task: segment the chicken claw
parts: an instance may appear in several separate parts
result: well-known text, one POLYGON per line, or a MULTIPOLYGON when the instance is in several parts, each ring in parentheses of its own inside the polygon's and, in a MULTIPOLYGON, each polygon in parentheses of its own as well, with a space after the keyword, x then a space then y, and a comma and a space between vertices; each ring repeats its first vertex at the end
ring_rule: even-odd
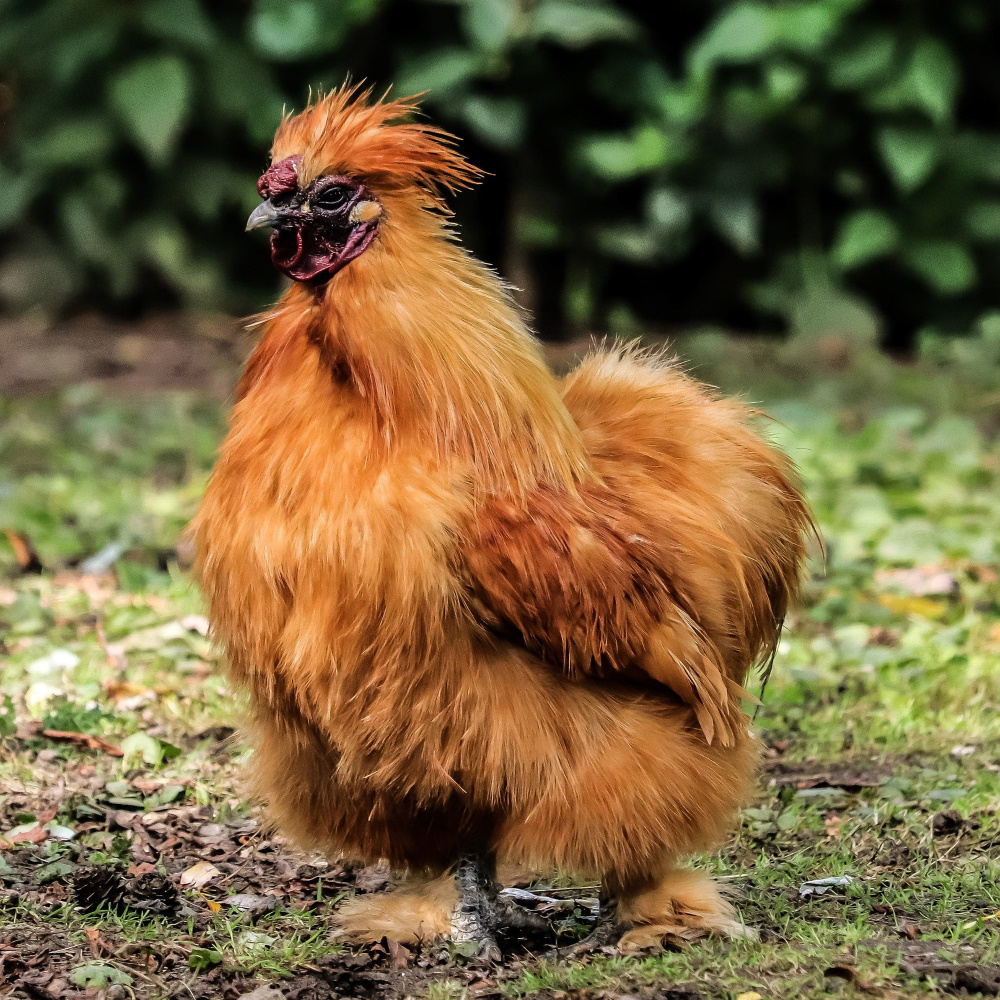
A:
POLYGON ((567 947, 558 947, 548 952, 547 957, 559 960, 577 960, 605 948, 614 948, 628 930, 628 926, 622 923, 619 917, 616 899, 608 897, 601 897, 597 921, 590 933, 574 944, 567 947))

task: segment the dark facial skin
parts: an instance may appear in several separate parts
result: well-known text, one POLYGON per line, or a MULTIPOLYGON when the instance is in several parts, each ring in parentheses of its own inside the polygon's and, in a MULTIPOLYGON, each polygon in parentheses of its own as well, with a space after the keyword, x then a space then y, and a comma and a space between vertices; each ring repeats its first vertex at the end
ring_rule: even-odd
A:
POLYGON ((258 181, 258 191, 265 200, 249 217, 247 230, 267 225, 274 230, 271 240, 271 258, 276 268, 295 280, 315 284, 325 282, 364 251, 375 237, 379 227, 380 205, 357 178, 336 175, 319 177, 301 190, 298 184, 299 157, 291 157, 272 165, 258 181))

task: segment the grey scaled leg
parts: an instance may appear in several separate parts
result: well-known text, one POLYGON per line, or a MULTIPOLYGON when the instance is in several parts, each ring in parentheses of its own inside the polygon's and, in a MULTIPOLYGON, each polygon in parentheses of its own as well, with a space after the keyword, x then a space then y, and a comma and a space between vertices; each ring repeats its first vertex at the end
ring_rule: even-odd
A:
POLYGON ((490 963, 498 963, 502 956, 496 940, 496 930, 498 922, 498 900, 499 886, 495 879, 496 864, 494 856, 483 851, 462 856, 456 867, 455 874, 458 892, 458 903, 452 918, 452 938, 458 942, 470 942, 476 945, 478 957, 490 963))
POLYGON ((549 957, 573 960, 578 959, 609 946, 616 945, 627 928, 619 921, 617 901, 614 896, 602 892, 597 922, 590 934, 575 944, 567 948, 558 948, 549 953, 549 957))

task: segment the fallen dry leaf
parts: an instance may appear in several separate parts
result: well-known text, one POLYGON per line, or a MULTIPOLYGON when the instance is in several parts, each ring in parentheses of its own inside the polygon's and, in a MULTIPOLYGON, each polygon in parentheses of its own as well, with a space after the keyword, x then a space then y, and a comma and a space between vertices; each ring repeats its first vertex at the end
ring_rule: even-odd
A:
POLYGON ((107 942, 102 939, 100 929, 96 927, 89 926, 84 928, 84 933, 87 939, 89 948, 91 953, 94 958, 99 958, 112 953, 113 949, 107 942))
POLYGON ((896 614, 909 616, 916 615, 927 618, 934 619, 942 617, 947 612, 947 605, 942 601, 936 601, 926 597, 904 596, 897 594, 880 594, 878 600, 879 604, 896 614))
POLYGON ((207 884, 221 873, 211 862, 201 861, 184 871, 180 878, 180 884, 187 888, 197 889, 207 884))
POLYGON ((123 750, 101 737, 78 732, 51 730, 42 730, 40 734, 48 739, 59 742, 68 742, 80 748, 99 750, 112 757, 124 757, 123 750))
POLYGON ((40 844, 48 838, 48 833, 40 822, 35 822, 21 827, 16 827, 4 834, 0 835, 0 850, 8 849, 16 844, 23 843, 40 844))
POLYGON ((156 692, 151 688, 128 681, 121 681, 107 680, 103 686, 105 691, 112 700, 117 708, 133 709, 145 702, 155 700, 156 692))
POLYGON ((387 939, 387 944, 393 968, 404 968, 409 964, 412 957, 411 951, 399 942, 393 939, 387 939))
POLYGON ((19 568, 22 573, 39 573, 44 569, 41 561, 28 535, 23 532, 5 529, 5 534, 19 568))
POLYGON ((881 587, 886 587, 914 597, 953 596, 959 592, 959 582, 952 573, 938 566, 922 566, 908 569, 881 569, 876 572, 875 577, 876 584, 881 587))

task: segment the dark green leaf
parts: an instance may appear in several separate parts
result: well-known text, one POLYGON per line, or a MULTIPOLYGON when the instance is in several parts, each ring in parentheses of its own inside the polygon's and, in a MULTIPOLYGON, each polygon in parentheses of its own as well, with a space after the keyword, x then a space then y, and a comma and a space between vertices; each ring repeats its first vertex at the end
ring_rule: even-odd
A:
POLYGON ((636 225, 622 224, 621 225, 598 227, 595 231, 596 242, 601 249, 611 257, 635 263, 646 264, 651 263, 658 254, 659 244, 654 234, 644 227, 636 225))
POLYGON ((221 963, 223 959, 223 953, 216 949, 201 947, 195 947, 191 952, 189 956, 188 963, 190 968, 195 971, 203 971, 221 963))
POLYGON ((35 880, 38 885, 46 885, 56 881, 70 874, 74 871, 74 865, 68 862, 62 861, 54 861, 42 866, 35 871, 35 880))
POLYGON ((925 39, 918 43, 902 70, 884 85, 873 90, 867 97, 868 106, 880 112, 904 112, 911 109, 920 111, 936 122, 942 122, 950 118, 960 79, 958 70, 948 49, 937 40, 925 39))
POLYGON ((75 250, 85 259, 91 262, 99 262, 107 256, 110 248, 110 242, 89 201, 79 194, 71 193, 61 202, 60 209, 65 230, 75 250))
POLYGON ((519 217, 516 222, 516 231, 519 242, 526 246, 548 248, 558 246, 562 233, 559 223, 551 219, 533 215, 519 217))
POLYGON ((896 52, 897 40, 892 32, 882 29, 870 29, 859 35, 856 39, 833 52, 829 65, 829 80, 834 87, 846 89, 857 89, 868 86, 885 79, 892 67, 896 52))
POLYGON ((534 10, 533 21, 533 30, 538 37, 556 42, 569 48, 581 48, 604 41, 624 41, 633 38, 637 32, 636 24, 625 12, 609 4, 584 0, 542 0, 534 10))
POLYGON ((337 5, 328 5, 316 0, 256 0, 249 27, 251 38, 259 52, 276 59, 290 61, 306 56, 335 49, 342 41, 345 19, 337 14, 337 5))
POLYGON ((668 150, 668 141, 663 132, 651 126, 646 126, 629 135, 596 136, 584 141, 580 150, 582 158, 595 174, 607 180, 619 180, 632 177, 662 165, 666 161, 668 150))
POLYGON ((775 35, 786 48, 799 52, 813 52, 824 47, 837 25, 838 21, 846 12, 826 0, 818 0, 818 2, 802 2, 776 6, 773 11, 775 35))
POLYGON ((29 174, 14 175, 6 170, 0 164, 0 191, 4 192, 0 200, 0 232, 12 226, 21 220, 27 208, 35 186, 29 174))
POLYGON ((213 115, 221 115, 243 124, 255 143, 265 148, 281 118, 283 110, 283 98, 270 69, 239 46, 230 44, 215 47, 207 68, 209 91, 215 107, 213 115))
POLYGON ((876 144, 890 175, 898 188, 907 193, 917 189, 930 175, 939 161, 941 151, 938 139, 932 131, 891 126, 880 129, 876 136, 876 144))
POLYGON ((155 37, 183 43, 199 49, 207 49, 217 44, 217 34, 199 0, 145 0, 141 6, 141 22, 146 31, 155 37))
POLYGON ((970 254, 961 244, 945 240, 909 241, 904 249, 907 263, 925 282, 941 294, 949 295, 964 292, 972 286, 976 279, 976 265, 970 254))
POLYGON ((985 200, 977 202, 970 206, 966 213, 965 220, 966 231, 975 238, 987 242, 1000 241, 1000 200, 985 200))
POLYGON ((808 79, 806 71, 802 68, 785 63, 770 64, 766 71, 766 77, 768 90, 772 98, 783 104, 793 101, 798 98, 807 85, 808 79))
POLYGON ((49 67, 54 79, 63 84, 71 84, 87 71, 112 54, 119 39, 122 25, 118 13, 111 13, 95 24, 85 27, 77 26, 77 30, 65 33, 56 43, 49 56, 49 67))
POLYGON ((177 785, 168 785, 159 792, 156 797, 158 804, 168 804, 176 801, 186 794, 186 790, 185 786, 177 785))
POLYGON ((738 2, 728 7, 712 24, 691 51, 690 60, 693 70, 702 71, 717 63, 743 63, 755 61, 772 50, 777 41, 778 31, 777 15, 774 9, 761 3, 751 2, 738 2))
POLYGON ((103 159, 108 155, 113 143, 111 132, 105 122, 97 118, 67 121, 55 126, 49 131, 35 138, 25 151, 25 157, 28 164, 46 172, 69 168, 80 168, 103 159))
POLYGON ((404 65, 397 79, 397 88, 400 93, 406 94, 428 91, 435 96, 460 87, 468 82, 475 75, 479 65, 479 58, 475 53, 459 48, 446 48, 432 51, 421 56, 404 65))
POLYGON ((833 248, 833 257, 838 266, 846 270, 858 267, 891 253, 898 245, 899 233, 896 225, 885 213, 875 210, 860 210, 846 217, 842 223, 833 248))
POLYGON ((723 194, 712 198, 709 205, 709 216, 717 232, 741 254, 747 255, 757 252, 760 244, 760 212, 756 201, 751 194, 723 194))
POLYGON ((511 37, 518 15, 518 3, 514 0, 467 0, 462 9, 462 22, 466 35, 480 48, 490 51, 501 50, 511 37))
POLYGON ((525 128, 525 112, 521 103, 513 98, 491 97, 480 95, 474 95, 467 98, 462 105, 463 116, 466 122, 483 142, 500 149, 510 149, 516 147, 522 140, 525 128))
POLYGON ((1000 133, 980 132, 965 130, 951 138, 945 151, 950 166, 960 177, 971 177, 995 183, 1000 183, 1000 133))
POLYGON ((118 74, 111 83, 110 96, 112 106, 135 142, 155 165, 166 161, 172 151, 186 119, 190 94, 190 81, 187 67, 180 59, 172 56, 157 56, 140 60, 118 74))
POLYGON ((925 38, 918 43, 911 58, 909 73, 915 95, 933 120, 942 121, 951 115, 960 80, 959 69, 950 51, 942 41, 934 38, 925 38))
POLYGON ((681 191, 668 188, 657 188, 652 191, 647 201, 646 211, 651 223, 661 237, 673 238, 685 231, 690 224, 692 213, 688 200, 681 191))
POLYGON ((97 706, 88 708, 71 700, 65 696, 61 695, 50 701, 42 722, 42 728, 52 730, 88 733, 101 732, 103 722, 111 717, 97 706))

